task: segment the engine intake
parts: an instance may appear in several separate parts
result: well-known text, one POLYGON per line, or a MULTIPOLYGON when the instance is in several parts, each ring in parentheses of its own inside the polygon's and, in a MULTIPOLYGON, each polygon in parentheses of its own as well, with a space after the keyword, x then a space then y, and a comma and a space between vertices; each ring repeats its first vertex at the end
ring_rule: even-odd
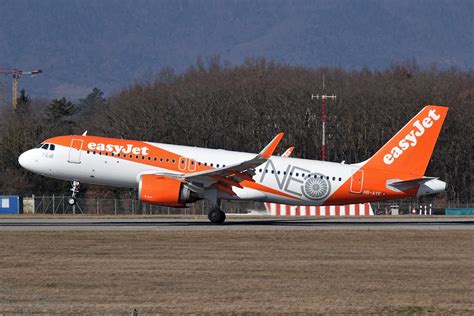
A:
POLYGON ((182 181, 170 177, 153 175, 142 175, 140 179, 139 188, 139 197, 141 201, 160 205, 178 207, 184 207, 186 203, 194 202, 199 198, 191 191, 186 187, 184 186, 182 181))

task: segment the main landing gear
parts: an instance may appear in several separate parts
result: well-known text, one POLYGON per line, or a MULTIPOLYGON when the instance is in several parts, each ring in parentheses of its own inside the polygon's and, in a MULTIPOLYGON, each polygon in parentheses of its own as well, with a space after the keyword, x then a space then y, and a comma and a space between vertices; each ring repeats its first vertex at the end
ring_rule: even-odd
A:
POLYGON ((71 197, 68 198, 68 204, 72 206, 76 204, 76 196, 79 192, 80 184, 78 181, 73 181, 72 184, 72 188, 69 190, 73 192, 72 193, 71 197))
POLYGON ((221 210, 219 206, 215 206, 209 211, 208 216, 209 221, 215 224, 220 224, 224 222, 226 218, 226 217, 225 213, 221 210))

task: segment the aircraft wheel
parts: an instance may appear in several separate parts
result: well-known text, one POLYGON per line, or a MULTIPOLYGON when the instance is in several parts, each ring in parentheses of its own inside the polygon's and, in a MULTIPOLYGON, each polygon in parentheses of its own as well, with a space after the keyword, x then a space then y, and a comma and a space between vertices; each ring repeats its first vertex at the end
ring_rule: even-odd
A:
POLYGON ((226 218, 226 217, 225 213, 218 208, 214 208, 210 210, 208 214, 209 221, 215 224, 220 224, 224 222, 226 218))
POLYGON ((72 206, 76 204, 76 198, 72 197, 69 197, 67 202, 68 202, 69 205, 72 206))

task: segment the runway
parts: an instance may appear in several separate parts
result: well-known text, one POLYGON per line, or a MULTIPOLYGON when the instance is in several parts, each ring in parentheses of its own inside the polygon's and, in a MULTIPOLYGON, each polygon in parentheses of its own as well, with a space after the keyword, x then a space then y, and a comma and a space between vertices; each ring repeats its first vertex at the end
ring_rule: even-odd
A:
POLYGON ((237 216, 229 216, 224 224, 216 225, 209 222, 206 217, 200 216, 195 218, 185 217, 176 218, 162 217, 94 217, 78 218, 60 216, 62 217, 39 218, 35 217, 6 217, 0 218, 0 231, 63 231, 67 230, 74 231, 120 231, 149 230, 172 231, 188 230, 201 231, 224 230, 247 230, 251 231, 272 230, 398 230, 402 229, 415 230, 447 230, 474 229, 474 218, 462 217, 381 217, 359 218, 283 218, 270 217, 260 218, 249 218, 237 216))

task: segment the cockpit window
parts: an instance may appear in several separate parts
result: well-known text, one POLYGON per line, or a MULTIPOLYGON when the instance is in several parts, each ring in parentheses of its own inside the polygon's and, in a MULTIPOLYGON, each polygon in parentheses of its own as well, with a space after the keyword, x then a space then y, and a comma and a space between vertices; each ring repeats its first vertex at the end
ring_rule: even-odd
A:
POLYGON ((54 144, 50 144, 49 150, 54 151, 55 149, 55 145, 54 144))
POLYGON ((39 144, 34 148, 40 148, 44 145, 41 143, 39 144))
POLYGON ((49 146, 49 144, 45 144, 40 148, 47 150, 49 146))

